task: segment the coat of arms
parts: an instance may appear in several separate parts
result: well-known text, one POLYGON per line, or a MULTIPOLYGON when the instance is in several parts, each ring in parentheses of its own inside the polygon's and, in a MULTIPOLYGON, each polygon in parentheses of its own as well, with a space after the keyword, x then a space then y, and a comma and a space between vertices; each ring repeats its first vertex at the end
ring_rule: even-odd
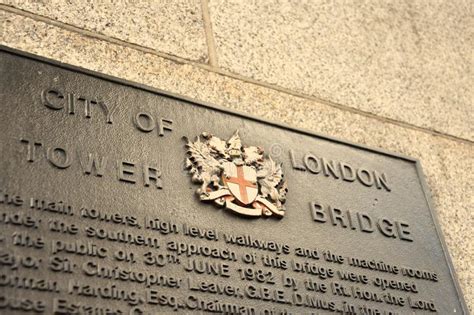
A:
POLYGON ((202 201, 211 201, 219 205, 243 215, 250 216, 266 216, 275 215, 281 218, 285 213, 284 204, 286 200, 287 185, 283 177, 281 165, 274 162, 271 157, 265 156, 262 148, 255 146, 243 146, 237 130, 230 139, 225 141, 215 136, 205 132, 196 138, 195 142, 188 141, 186 145, 187 149, 186 166, 192 176, 193 182, 202 184, 196 191, 202 201))

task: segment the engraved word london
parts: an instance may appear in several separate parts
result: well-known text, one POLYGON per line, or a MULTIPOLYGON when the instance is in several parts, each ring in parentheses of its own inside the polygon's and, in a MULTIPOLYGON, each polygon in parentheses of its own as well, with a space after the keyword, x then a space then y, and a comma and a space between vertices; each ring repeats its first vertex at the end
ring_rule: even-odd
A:
POLYGON ((202 185, 196 191, 202 201, 213 201, 218 205, 223 206, 237 213, 247 216, 268 216, 275 215, 282 218, 285 213, 284 204, 286 200, 287 184, 283 177, 281 165, 277 164, 269 157, 264 158, 264 149, 255 146, 243 147, 237 130, 228 141, 224 141, 217 137, 205 132, 193 142, 188 141, 186 164, 193 181, 202 185))
POLYGON ((0 314, 54 314, 127 315, 160 314, 232 314, 255 315, 325 314, 344 315, 467 314, 432 208, 419 163, 414 159, 287 127, 181 97, 0 47, 0 275, 0 314))

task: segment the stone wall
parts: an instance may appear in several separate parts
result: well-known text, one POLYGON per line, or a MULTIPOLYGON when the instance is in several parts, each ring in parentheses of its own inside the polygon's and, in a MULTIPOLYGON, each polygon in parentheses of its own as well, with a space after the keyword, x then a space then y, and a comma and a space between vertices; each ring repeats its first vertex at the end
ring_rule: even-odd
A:
POLYGON ((358 143, 408 155, 421 160, 456 271, 469 308, 474 308, 474 272, 472 268, 474 258, 474 174, 473 37, 473 2, 460 0, 376 1, 179 0, 157 1, 132 5, 124 1, 86 3, 60 0, 26 1, 12 1, 0 0, 0 43, 7 46, 219 105, 254 115, 358 143))

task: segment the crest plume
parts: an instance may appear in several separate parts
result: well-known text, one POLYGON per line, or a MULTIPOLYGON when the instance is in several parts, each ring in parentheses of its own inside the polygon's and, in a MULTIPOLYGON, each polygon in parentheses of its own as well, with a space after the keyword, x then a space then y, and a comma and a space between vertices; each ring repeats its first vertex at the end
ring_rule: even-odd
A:
POLYGON ((241 155, 241 151, 242 147, 241 141, 238 130, 236 130, 232 136, 227 142, 229 155, 233 157, 237 157, 241 155))

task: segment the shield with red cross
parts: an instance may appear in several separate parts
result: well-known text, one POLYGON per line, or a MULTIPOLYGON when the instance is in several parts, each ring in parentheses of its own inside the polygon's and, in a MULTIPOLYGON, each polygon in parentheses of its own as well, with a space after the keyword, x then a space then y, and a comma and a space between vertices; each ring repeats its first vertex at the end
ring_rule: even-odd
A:
POLYGON ((247 205, 253 202, 256 198, 258 193, 256 172, 255 169, 245 165, 237 165, 231 162, 227 162, 223 165, 224 167, 223 180, 225 184, 234 197, 242 204, 247 205))

